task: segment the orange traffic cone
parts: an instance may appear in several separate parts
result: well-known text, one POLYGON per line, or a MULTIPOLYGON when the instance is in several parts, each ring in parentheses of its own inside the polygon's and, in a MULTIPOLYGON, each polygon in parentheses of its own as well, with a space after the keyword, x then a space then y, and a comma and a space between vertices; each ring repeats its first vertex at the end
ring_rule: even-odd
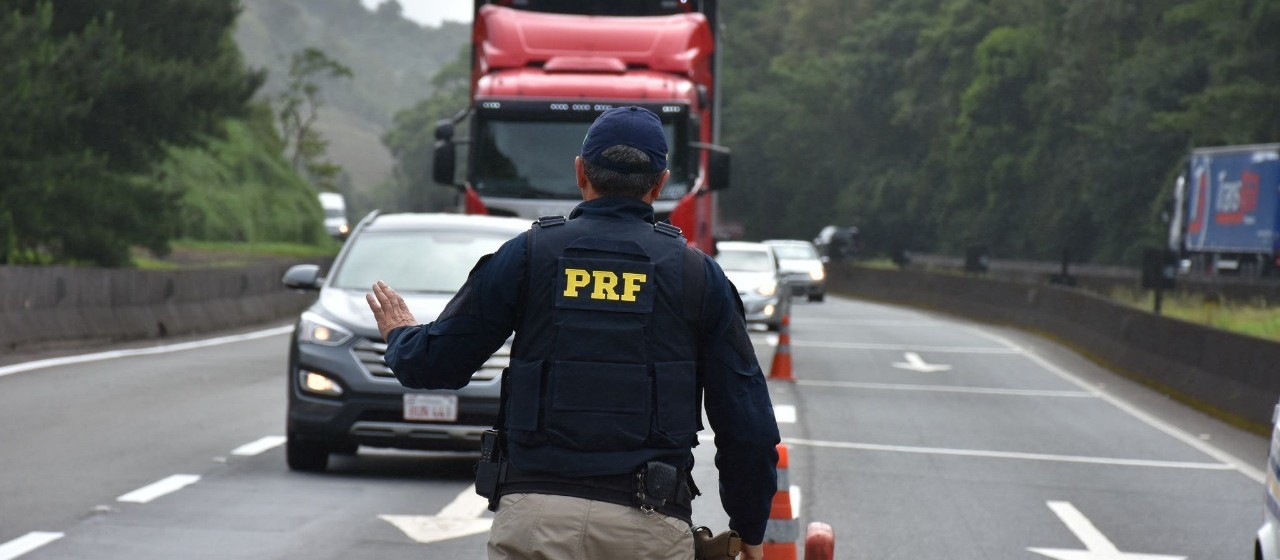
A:
POLYGON ((785 309, 779 329, 778 341, 768 378, 795 382, 792 371, 792 363, 790 345, 790 305, 785 305, 785 309))
POLYGON ((778 489, 772 501, 770 514, 766 527, 763 545, 764 557, 770 560, 797 560, 797 541, 799 537, 798 524, 798 512, 794 511, 791 501, 791 489, 787 472, 789 464, 788 451, 786 444, 778 444, 777 485, 778 489))
POLYGON ((804 560, 834 560, 834 544, 835 540, 833 528, 829 524, 818 522, 813 522, 808 525, 804 549, 804 560))

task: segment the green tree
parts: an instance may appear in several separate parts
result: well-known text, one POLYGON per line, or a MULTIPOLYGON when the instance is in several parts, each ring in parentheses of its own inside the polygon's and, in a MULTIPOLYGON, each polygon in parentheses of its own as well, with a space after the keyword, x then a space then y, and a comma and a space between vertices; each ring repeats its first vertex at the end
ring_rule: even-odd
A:
POLYGON ((289 159, 295 171, 309 178, 320 190, 337 191, 336 181, 342 172, 342 168, 325 158, 328 141, 314 128, 319 116, 319 110, 323 103, 320 80, 329 79, 352 78, 353 74, 349 68, 315 48, 306 48, 292 56, 286 88, 275 97, 276 113, 286 144, 285 148, 289 159))
POLYGON ((395 114, 395 126, 384 135, 383 141, 396 158, 395 179, 383 187, 382 204, 387 207, 402 208, 412 211, 440 210, 455 204, 456 191, 434 184, 431 161, 435 141, 434 132, 437 121, 452 118, 467 107, 469 101, 470 47, 464 45, 449 64, 445 65, 432 79, 433 94, 412 107, 395 114))
POLYGON ((243 114, 248 100, 264 79, 261 73, 246 70, 229 35, 239 8, 234 0, 173 0, 139 3, 128 0, 56 3, 43 0, 19 0, 7 3, 0 17, 0 49, 6 60, 0 70, 0 121, 6 129, 0 137, 0 262, 86 262, 104 265, 127 264, 129 245, 140 244, 162 253, 175 228, 180 193, 137 178, 163 157, 166 145, 195 145, 218 128, 225 117, 243 114))

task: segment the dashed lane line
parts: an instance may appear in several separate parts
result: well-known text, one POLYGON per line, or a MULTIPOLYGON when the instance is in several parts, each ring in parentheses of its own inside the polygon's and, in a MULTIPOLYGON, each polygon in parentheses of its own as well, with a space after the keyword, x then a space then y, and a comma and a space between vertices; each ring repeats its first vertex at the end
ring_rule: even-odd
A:
POLYGON ((796 423, 797 419, 797 414, 796 407, 792 405, 774 405, 774 409, 775 421, 780 424, 785 423, 796 423))
POLYGON ((238 447, 231 452, 232 455, 241 456, 254 456, 279 446, 287 440, 284 436, 273 435, 271 436, 266 436, 257 440, 238 447))
POLYGON ((799 386, 808 386, 855 389, 938 392, 1017 396, 1074 398, 1097 398, 1096 394, 1086 391, 1011 389, 936 385, 857 382, 824 381, 818 380, 796 380, 795 384, 799 386))
POLYGON ((293 326, 283 326, 258 331, 175 344, 140 348, 109 351, 39 360, 0 367, 0 377, 40 369, 91 362, 137 356, 169 353, 234 343, 280 335, 292 332, 293 326))
POLYGON ((1159 468, 1226 471, 1235 470, 1233 465, 1225 463, 1217 463, 1149 460, 1082 456, 979 450, 904 446, 815 440, 788 438, 783 438, 783 442, 794 445, 854 450, 971 457, 1089 464, 1159 468))
POLYGON ((0 545, 0 560, 12 560, 37 549, 61 538, 65 535, 59 532, 45 532, 37 531, 28 533, 23 536, 0 545))
POLYGON ((135 503, 147 503, 167 494, 177 491, 200 480, 200 476, 195 475, 177 474, 166 478, 118 497, 116 501, 135 503))
POLYGON ((804 347, 857 350, 881 350, 942 353, 980 354, 999 355, 1016 355, 1020 354, 1019 350, 1003 347, 988 347, 928 346, 893 344, 832 342, 797 340, 792 339, 791 347, 804 347))
POLYGON ((1266 478, 1262 471, 1243 460, 1180 429, 1151 415, 1122 399, 1097 388, 1068 371, 1046 360, 1030 350, 1022 347, 1005 338, 977 327, 968 327, 973 333, 1004 345, 1031 360, 1053 374, 1085 390, 1092 392, 1100 398, 1124 412, 1154 428, 1223 463, 1260 484, 1265 483, 1266 478))

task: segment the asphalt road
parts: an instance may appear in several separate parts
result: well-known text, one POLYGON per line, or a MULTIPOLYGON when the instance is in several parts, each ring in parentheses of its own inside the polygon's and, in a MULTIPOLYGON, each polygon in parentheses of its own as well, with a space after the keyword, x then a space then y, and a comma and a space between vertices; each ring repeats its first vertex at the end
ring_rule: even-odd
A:
MULTIPOLYGON (((823 521, 835 527, 837 558, 1118 559, 1124 553, 1193 558, 1248 558, 1261 517, 1263 493, 1256 468, 1264 464, 1267 441, 1201 416, 1036 337, 904 309, 831 298, 826 303, 796 305, 791 336, 796 383, 771 382, 782 431, 791 451, 790 481, 798 491, 800 522, 823 521)), ((279 436, 283 434, 286 335, 278 328, 202 347, 18 371, 0 370, 0 559, 483 558, 489 513, 472 496, 470 474, 474 456, 362 449, 356 457, 337 457, 326 474, 295 474, 286 468, 279 436)), ((716 488, 711 445, 699 446, 696 475, 703 490, 716 488)), ((721 528, 726 523, 714 495, 695 503, 697 521, 721 528)), ((768 370, 777 336, 753 333, 762 362, 768 370)))

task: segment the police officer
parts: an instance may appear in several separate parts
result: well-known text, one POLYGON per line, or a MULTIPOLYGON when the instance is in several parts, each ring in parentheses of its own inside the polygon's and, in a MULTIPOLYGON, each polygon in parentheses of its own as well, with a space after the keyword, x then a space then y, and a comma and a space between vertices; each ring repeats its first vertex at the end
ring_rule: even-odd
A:
POLYGON ((741 534, 744 558, 758 559, 776 482, 776 446, 779 438, 766 383, 747 335, 738 293, 713 260, 687 245, 678 228, 655 220, 652 205, 667 181, 667 140, 658 117, 641 107, 620 107, 603 112, 590 127, 574 165, 583 200, 568 217, 545 218, 477 263, 462 289, 433 323, 418 326, 400 296, 380 281, 366 297, 388 346, 385 358, 402 384, 413 389, 457 389, 467 384, 473 372, 515 331, 510 367, 506 370, 500 421, 508 459, 495 494, 496 515, 488 547, 490 559, 693 559, 690 501, 698 492, 690 474, 703 405, 715 434, 721 498, 732 528, 741 534))

